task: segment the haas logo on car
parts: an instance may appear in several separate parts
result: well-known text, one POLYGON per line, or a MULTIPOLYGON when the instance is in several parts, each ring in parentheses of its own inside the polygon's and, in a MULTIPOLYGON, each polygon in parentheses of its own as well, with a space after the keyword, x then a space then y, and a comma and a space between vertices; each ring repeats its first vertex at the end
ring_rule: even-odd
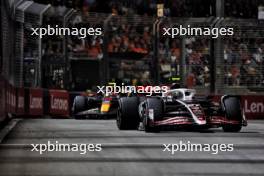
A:
POLYGON ((51 96, 51 107, 52 109, 61 110, 67 111, 68 109, 68 101, 65 99, 61 98, 57 98, 53 96, 51 96))
POLYGON ((30 109, 42 109, 42 98, 40 97, 32 97, 32 95, 30 95, 30 109))
POLYGON ((244 104, 245 112, 246 113, 263 113, 264 111, 264 103, 262 102, 248 102, 248 100, 245 100, 244 104))

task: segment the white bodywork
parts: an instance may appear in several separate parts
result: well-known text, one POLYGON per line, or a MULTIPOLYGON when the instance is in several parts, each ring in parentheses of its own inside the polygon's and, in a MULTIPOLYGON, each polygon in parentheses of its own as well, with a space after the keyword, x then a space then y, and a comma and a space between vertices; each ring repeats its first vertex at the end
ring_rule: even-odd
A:
POLYGON ((161 96, 164 97, 166 97, 169 101, 170 97, 172 100, 173 96, 175 98, 177 97, 178 100, 189 101, 187 100, 192 100, 196 93, 197 92, 193 89, 179 88, 181 89, 173 89, 169 90, 161 96))
POLYGON ((176 99, 176 101, 184 106, 189 111, 193 118, 196 124, 202 125, 206 124, 206 120, 199 120, 198 118, 193 112, 190 108, 190 106, 195 105, 195 106, 199 106, 201 105, 189 104, 189 105, 184 102, 184 101, 188 101, 193 100, 194 97, 196 93, 197 92, 193 89, 180 88, 178 89, 172 89, 162 95, 165 99, 167 101, 172 101, 176 99))
MULTIPOLYGON (((188 101, 193 100, 194 97, 196 93, 197 92, 193 89, 180 88, 178 89, 173 89, 169 90, 165 93, 162 94, 162 97, 165 102, 171 102, 176 101, 184 106, 190 113, 196 124, 202 125, 206 124, 206 120, 205 119, 203 120, 198 119, 198 118, 193 112, 190 108, 190 106, 196 105, 194 106, 199 106, 201 105, 191 104, 187 104, 183 101, 188 101)), ((142 118, 144 112, 144 108, 143 107, 144 101, 139 104, 139 114, 142 118)), ((154 112, 153 109, 150 109, 149 116, 150 119, 153 119, 154 115, 153 116, 154 112)))

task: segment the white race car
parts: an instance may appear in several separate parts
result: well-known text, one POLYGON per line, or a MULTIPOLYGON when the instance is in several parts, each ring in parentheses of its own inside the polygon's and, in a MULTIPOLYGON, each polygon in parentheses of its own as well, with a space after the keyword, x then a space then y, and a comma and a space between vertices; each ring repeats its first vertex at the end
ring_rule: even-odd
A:
POLYGON ((141 122, 143 125, 143 129, 147 132, 159 132, 164 126, 175 127, 204 127, 208 128, 213 127, 222 127, 225 132, 239 132, 243 126, 248 125, 242 109, 239 96, 227 95, 222 96, 219 102, 215 102, 209 97, 195 97, 196 92, 192 89, 172 89, 160 96, 144 97, 137 96, 131 97, 123 97, 119 99, 119 104, 117 112, 117 125, 120 130, 133 129, 138 129, 141 122))

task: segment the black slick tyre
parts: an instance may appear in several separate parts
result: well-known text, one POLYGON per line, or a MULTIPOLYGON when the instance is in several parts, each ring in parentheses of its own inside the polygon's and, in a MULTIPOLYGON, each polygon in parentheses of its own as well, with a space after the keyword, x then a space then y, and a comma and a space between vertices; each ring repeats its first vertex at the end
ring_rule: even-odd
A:
POLYGON ((239 97, 233 96, 227 96, 223 98, 222 102, 224 106, 224 111, 226 116, 228 120, 235 120, 239 122, 239 124, 224 124, 223 127, 222 126, 224 132, 238 132, 241 130, 242 126, 243 115, 242 114, 242 110, 239 97))
POLYGON ((140 119, 138 111, 138 107, 139 101, 137 97, 123 97, 119 99, 119 104, 117 112, 117 121, 116 119, 117 126, 119 130, 134 130, 138 129, 139 123, 140 123, 140 119))
MULTIPOLYGON (((144 112, 148 113, 150 110, 153 111, 153 122, 162 118, 163 110, 163 104, 162 99, 158 98, 148 98, 146 101, 146 111, 144 112)), ((150 124, 150 121, 149 114, 144 114, 143 125, 146 133, 147 132, 160 132, 160 128, 159 126, 155 126, 152 124, 150 124)))

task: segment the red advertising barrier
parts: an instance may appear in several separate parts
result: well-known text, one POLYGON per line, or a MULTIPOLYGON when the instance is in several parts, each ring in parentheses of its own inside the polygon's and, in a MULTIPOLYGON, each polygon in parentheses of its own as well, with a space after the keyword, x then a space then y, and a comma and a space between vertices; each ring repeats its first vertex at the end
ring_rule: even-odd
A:
POLYGON ((29 89, 29 115, 36 116, 44 115, 43 114, 43 93, 42 89, 29 89))
MULTIPOLYGON (((74 98, 77 94, 71 93, 71 97, 69 92, 65 90, 47 90, 31 88, 27 89, 21 88, 15 88, 4 79, 0 77, 0 122, 4 119, 8 113, 16 115, 42 116, 45 115, 70 117, 70 107, 74 98)), ((264 119, 264 95, 241 95, 241 103, 243 107, 247 119, 264 119)), ((220 101, 221 95, 214 95, 212 97, 214 101, 220 101)))
POLYGON ((6 84, 5 80, 1 77, 0 78, 0 88, 1 86, 0 93, 0 122, 4 121, 6 116, 6 95, 5 97, 6 93, 6 84))
POLYGON ((67 91, 61 90, 49 90, 50 103, 49 112, 51 115, 68 116, 69 116, 70 111, 69 108, 69 93, 67 91))
POLYGON ((241 96, 242 102, 244 109, 245 114, 248 119, 264 119, 264 95, 244 95, 246 96, 241 96))
MULTIPOLYGON (((245 115, 247 119, 264 119, 264 95, 242 95, 241 98, 241 103, 245 113, 245 115)), ((215 95, 214 97, 213 95, 213 100, 217 102, 219 102, 221 98, 221 95, 215 95)))
POLYGON ((16 88, 15 88, 10 84, 7 83, 6 86, 6 109, 8 113, 15 114, 16 112, 16 88))
POLYGON ((24 115, 25 113, 25 93, 23 88, 17 88, 17 104, 16 111, 16 115, 24 115))

